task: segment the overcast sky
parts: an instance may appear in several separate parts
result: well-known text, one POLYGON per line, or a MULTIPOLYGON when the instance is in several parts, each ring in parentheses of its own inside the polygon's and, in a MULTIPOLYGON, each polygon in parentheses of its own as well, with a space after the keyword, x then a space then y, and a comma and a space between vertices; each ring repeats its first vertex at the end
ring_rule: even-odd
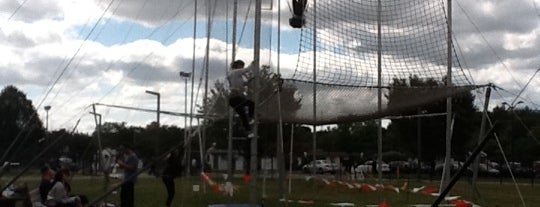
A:
MULTIPOLYGON (((149 108, 155 108, 157 98, 144 92, 149 90, 161 93, 162 110, 184 112, 184 83, 177 73, 181 71, 191 72, 193 52, 194 0, 98 0, 90 1, 44 0, 0 0, 0 53, 4 60, 0 62, 0 86, 14 85, 25 93, 33 102, 45 123, 44 105, 50 105, 49 129, 72 128, 77 120, 82 117, 78 131, 88 132, 93 130, 94 125, 89 106, 93 103, 100 103, 149 108)), ((476 84, 492 83, 504 89, 493 93, 495 104, 511 101, 540 66, 540 0, 454 0, 454 33, 462 52, 460 59, 469 69, 476 84)), ((231 22, 232 0, 218 0, 215 9, 208 10, 206 3, 215 1, 198 0, 198 22, 195 48, 196 72, 202 69, 206 46, 206 25, 208 13, 213 14, 210 43, 210 80, 216 80, 223 77, 230 58, 231 22)), ((281 53, 282 71, 285 77, 289 77, 295 66, 298 53, 299 30, 291 29, 287 22, 291 15, 287 1, 282 0, 282 48, 281 53)), ((263 64, 276 65, 277 0, 263 2, 264 13, 261 60, 263 64)), ((249 62, 252 58, 252 27, 253 9, 248 8, 255 3, 248 0, 239 0, 239 45, 237 57, 249 62)), ((103 122, 125 122, 129 125, 146 125, 155 120, 156 114, 97 106, 97 112, 103 114, 103 122)), ((520 105, 540 109, 540 74, 531 82, 522 95, 524 103, 520 105)), ((183 118, 161 115, 161 124, 183 125, 183 118)), ((197 72, 195 90, 199 87, 200 72, 197 72)))

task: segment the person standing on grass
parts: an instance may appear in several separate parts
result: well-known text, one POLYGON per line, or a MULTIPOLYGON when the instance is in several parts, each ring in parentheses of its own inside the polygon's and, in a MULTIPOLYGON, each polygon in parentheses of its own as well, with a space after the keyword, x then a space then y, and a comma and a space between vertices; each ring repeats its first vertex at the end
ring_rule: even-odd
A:
POLYGON ((123 179, 120 196, 121 202, 121 207, 134 207, 134 185, 137 180, 137 172, 139 160, 136 154, 133 150, 133 148, 128 145, 120 146, 123 155, 123 159, 121 158, 117 160, 118 166, 124 170, 123 179))
POLYGON ((181 160, 179 159, 180 153, 177 151, 179 150, 175 150, 169 154, 166 159, 165 167, 162 174, 162 180, 166 188, 167 192, 166 207, 170 207, 175 194, 175 187, 174 178, 175 178, 181 175, 182 169, 181 160))
POLYGON ((216 142, 213 142, 211 146, 206 150, 204 158, 205 158, 205 168, 207 171, 208 172, 212 172, 212 171, 214 167, 214 162, 213 153, 215 152, 216 148, 216 142))
POLYGON ((254 110, 255 105, 253 101, 248 99, 246 95, 245 87, 251 78, 252 78, 250 74, 258 68, 252 62, 248 67, 244 68, 245 64, 242 60, 235 60, 231 65, 231 69, 228 73, 227 77, 229 82, 230 89, 229 100, 229 104, 235 111, 239 116, 242 122, 243 127, 248 133, 248 137, 251 138, 254 136, 252 129, 251 124, 253 124, 254 110), (247 107, 247 113, 245 112, 247 107))

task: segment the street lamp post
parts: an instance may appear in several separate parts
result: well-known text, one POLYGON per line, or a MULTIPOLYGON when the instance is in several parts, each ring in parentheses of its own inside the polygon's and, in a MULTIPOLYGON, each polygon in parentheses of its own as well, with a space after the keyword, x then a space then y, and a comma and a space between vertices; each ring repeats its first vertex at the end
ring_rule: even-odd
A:
MULTIPOLYGON (((181 78, 185 80, 185 99, 184 112, 186 116, 184 116, 184 144, 186 147, 186 154, 185 154, 187 162, 185 163, 189 163, 190 159, 190 145, 190 138, 188 137, 187 126, 187 109, 188 111, 187 104, 187 85, 188 81, 191 77, 191 73, 185 72, 180 72, 179 74, 181 78)), ((190 164, 187 164, 188 174, 189 176, 189 170, 190 164)))
MULTIPOLYGON (((190 80, 191 74, 192 73, 184 72, 180 72, 179 74, 181 78, 185 80, 185 100, 184 113, 187 115, 187 85, 189 78, 190 80)), ((187 117, 188 116, 184 116, 184 121, 185 131, 187 128, 187 117)))
POLYGON ((160 93, 152 91, 146 90, 145 92, 149 94, 151 94, 157 96, 157 124, 158 128, 160 125, 160 93))
POLYGON ((46 131, 48 131, 48 113, 51 108, 51 106, 50 105, 46 105, 45 107, 44 105, 44 108, 46 112, 46 131))
POLYGON ((508 106, 508 109, 507 110, 511 111, 515 109, 517 106, 518 105, 524 103, 523 101, 519 101, 515 103, 510 103, 510 104, 506 102, 502 102, 503 107, 504 106, 508 106))
POLYGON ((157 123, 158 137, 155 141, 155 156, 158 156, 159 152, 159 141, 160 123, 160 93, 152 91, 146 90, 145 92, 149 94, 154 95, 157 97, 157 118, 156 116, 157 123))
MULTIPOLYGON (((191 74, 192 73, 184 72, 180 72, 180 77, 184 79, 185 81, 185 105, 184 109, 185 109, 184 113, 187 114, 187 85, 189 78, 190 80, 191 74)), ((187 122, 187 116, 185 116, 185 122, 187 122)))

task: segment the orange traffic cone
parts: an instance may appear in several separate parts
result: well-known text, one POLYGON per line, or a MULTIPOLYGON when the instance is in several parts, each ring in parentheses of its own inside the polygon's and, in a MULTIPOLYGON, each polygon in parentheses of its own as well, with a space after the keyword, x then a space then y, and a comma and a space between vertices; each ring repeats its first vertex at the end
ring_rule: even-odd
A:
POLYGON ((391 207, 385 202, 387 201, 383 201, 379 206, 380 207, 391 207))
POLYGON ((219 185, 215 185, 213 186, 212 186, 214 193, 217 193, 215 194, 220 193, 220 186, 219 185))
POLYGON ((433 187, 430 187, 425 189, 421 192, 424 194, 429 195, 433 193, 437 193, 438 191, 438 189, 433 187))
POLYGON ((453 204, 457 207, 472 207, 472 204, 466 201, 462 200, 454 200, 456 201, 452 201, 451 204, 453 204))
POLYGON ((244 177, 244 181, 246 184, 250 183, 251 178, 250 174, 245 174, 244 177))
POLYGON ((376 188, 371 186, 367 184, 363 184, 361 187, 361 191, 364 192, 372 192, 376 190, 376 188))

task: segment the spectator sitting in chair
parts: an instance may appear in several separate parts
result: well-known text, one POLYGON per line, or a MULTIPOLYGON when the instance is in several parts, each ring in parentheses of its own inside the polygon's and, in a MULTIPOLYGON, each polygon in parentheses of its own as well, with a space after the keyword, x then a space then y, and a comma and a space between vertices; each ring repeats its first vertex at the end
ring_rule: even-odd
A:
POLYGON ((61 171, 55 174, 54 179, 53 186, 50 190, 47 196, 46 206, 51 206, 49 205, 57 206, 81 207, 82 207, 81 201, 79 197, 77 196, 71 196, 73 197, 68 196, 68 193, 66 189, 64 175, 61 171))

